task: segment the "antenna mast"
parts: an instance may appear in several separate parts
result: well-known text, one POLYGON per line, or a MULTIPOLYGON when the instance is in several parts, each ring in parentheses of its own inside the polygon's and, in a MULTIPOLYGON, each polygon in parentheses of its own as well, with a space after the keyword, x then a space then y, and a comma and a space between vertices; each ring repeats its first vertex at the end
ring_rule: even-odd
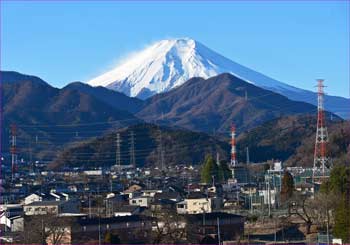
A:
POLYGON ((326 87, 323 85, 324 79, 317 79, 318 85, 317 83, 318 91, 318 102, 317 125, 317 129, 316 134, 314 154, 313 177, 313 181, 315 181, 315 176, 321 169, 322 177, 325 177, 325 171, 327 166, 328 168, 329 158, 327 157, 327 153, 328 135, 327 128, 325 124, 324 100, 324 92, 323 88, 326 87))
POLYGON ((231 129, 231 167, 232 167, 236 166, 237 163, 236 158, 236 142, 235 137, 236 133, 236 129, 234 124, 232 124, 231 129))

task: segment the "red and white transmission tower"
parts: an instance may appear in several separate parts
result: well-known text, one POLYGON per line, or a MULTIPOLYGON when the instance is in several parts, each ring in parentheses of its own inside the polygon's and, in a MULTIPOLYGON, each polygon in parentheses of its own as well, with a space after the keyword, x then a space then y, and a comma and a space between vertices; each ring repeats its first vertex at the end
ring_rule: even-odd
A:
POLYGON ((234 124, 232 124, 231 129, 231 167, 237 166, 236 165, 237 162, 236 157, 236 141, 235 137, 236 133, 236 129, 234 124))
POLYGON ((317 123, 317 127, 315 144, 314 155, 313 178, 314 179, 318 173, 322 172, 322 177, 325 177, 325 171, 328 166, 329 159, 327 156, 327 152, 328 134, 327 129, 325 123, 324 100, 324 92, 323 88, 326 87, 323 85, 324 79, 317 79, 318 85, 317 83, 318 91, 318 104, 317 123))

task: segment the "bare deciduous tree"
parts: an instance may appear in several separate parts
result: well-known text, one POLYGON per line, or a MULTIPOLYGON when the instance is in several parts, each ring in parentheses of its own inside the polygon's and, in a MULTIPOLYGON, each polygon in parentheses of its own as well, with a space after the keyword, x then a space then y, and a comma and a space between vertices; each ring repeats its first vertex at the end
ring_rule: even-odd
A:
POLYGON ((157 219, 155 224, 156 228, 154 231, 153 242, 154 244, 165 243, 178 243, 184 240, 186 234, 185 225, 185 221, 183 217, 174 211, 169 209, 163 210, 156 210, 158 209, 152 211, 152 216, 157 219))
POLYGON ((311 231, 311 226, 316 225, 319 227, 324 227, 332 225, 334 220, 332 211, 334 206, 336 203, 337 198, 334 194, 330 194, 319 193, 313 198, 306 195, 299 194, 295 194, 289 203, 289 216, 297 216, 305 222, 306 228, 306 232, 308 235, 311 231))
POLYGON ((26 244, 48 244, 46 243, 55 244, 62 244, 66 235, 70 234, 71 219, 64 217, 59 217, 52 215, 37 215, 35 216, 25 216, 25 227, 24 231, 22 235, 23 242, 26 244))

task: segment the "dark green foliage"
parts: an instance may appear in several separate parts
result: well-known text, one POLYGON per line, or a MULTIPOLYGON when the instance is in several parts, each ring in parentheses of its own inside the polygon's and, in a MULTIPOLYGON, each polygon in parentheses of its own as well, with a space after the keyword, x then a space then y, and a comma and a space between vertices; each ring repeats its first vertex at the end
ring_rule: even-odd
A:
POLYGON ((284 202, 285 202, 291 198, 293 194, 294 190, 294 181, 293 177, 289 172, 285 172, 283 177, 282 179, 281 194, 280 192, 281 197, 281 201, 284 202))
POLYGON ((205 159, 201 173, 201 181, 208 184, 212 182, 214 177, 216 182, 222 182, 232 177, 232 173, 227 164, 227 163, 222 161, 218 167, 217 163, 214 160, 211 155, 207 155, 205 159))
POLYGON ((220 162, 219 173, 219 178, 221 181, 225 181, 229 179, 230 178, 232 178, 232 172, 229 167, 226 161, 222 161, 220 162))
POLYGON ((347 167, 343 165, 339 165, 333 167, 328 180, 321 184, 320 190, 322 193, 329 194, 331 193, 336 194, 341 196, 345 194, 348 181, 347 171, 349 171, 347 167))
POLYGON ((344 166, 334 166, 332 170, 330 175, 329 182, 329 187, 331 191, 335 193, 344 194, 346 190, 347 181, 349 181, 349 179, 347 179, 347 172, 350 169, 344 166))
POLYGON ((343 197, 335 211, 335 224, 333 230, 334 235, 338 238, 340 238, 346 243, 350 242, 350 236, 349 238, 350 232, 349 220, 350 218, 350 213, 349 209, 350 207, 345 197, 343 197))
POLYGON ((343 165, 339 165, 334 167, 331 172, 329 179, 321 185, 321 192, 328 194, 333 194, 340 199, 333 202, 336 203, 332 208, 333 212, 335 212, 335 217, 334 219, 335 223, 333 228, 333 232, 336 237, 341 238, 345 242, 350 242, 350 200, 348 195, 350 194, 350 168, 343 165))
POLYGON ((212 157, 213 156, 207 155, 201 172, 201 181, 208 184, 212 182, 212 178, 215 177, 215 179, 218 179, 219 177, 219 168, 212 157))

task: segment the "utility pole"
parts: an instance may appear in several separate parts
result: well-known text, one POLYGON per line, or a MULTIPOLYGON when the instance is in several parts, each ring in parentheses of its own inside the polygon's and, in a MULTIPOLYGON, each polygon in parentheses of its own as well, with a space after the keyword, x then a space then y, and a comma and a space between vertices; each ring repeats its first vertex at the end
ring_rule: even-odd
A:
POLYGON ((158 129, 159 135, 159 145, 158 149, 159 153, 159 161, 160 169, 163 171, 165 171, 164 158, 163 142, 162 139, 162 132, 160 128, 158 129))
POLYGON ((245 101, 248 101, 248 93, 246 89, 245 92, 245 101))
POLYGON ((267 181, 267 188, 268 202, 268 213, 270 217, 271 214, 271 206, 270 191, 270 180, 268 176, 267 181))
POLYGON ((91 220, 92 215, 91 208, 91 193, 89 192, 88 200, 89 208, 89 217, 91 220))
POLYGON ((246 164, 248 165, 250 162, 249 149, 249 147, 246 147, 246 164))
POLYGON ((136 167, 135 154, 135 136, 134 131, 131 131, 130 134, 130 165, 134 166, 132 167, 134 168, 136 167))
POLYGON ((217 151, 216 156, 216 162, 217 166, 220 166, 220 155, 217 151))
POLYGON ((218 240, 218 244, 221 245, 221 241, 220 228, 220 221, 218 216, 217 219, 217 232, 218 240))
POLYGON ((121 164, 120 149, 121 140, 120 137, 120 133, 117 133, 116 136, 116 167, 117 165, 119 172, 121 169, 121 164))
POLYGON ((17 161, 17 157, 16 140, 17 128, 15 124, 11 124, 10 129, 11 127, 11 149, 10 147, 12 161, 11 162, 12 166, 11 164, 12 174, 11 178, 12 182, 14 180, 14 176, 15 168, 17 161))
POLYGON ((203 227, 203 235, 205 238, 206 233, 205 224, 206 223, 205 220, 205 212, 204 203, 202 208, 203 214, 203 221, 202 219, 203 227))

